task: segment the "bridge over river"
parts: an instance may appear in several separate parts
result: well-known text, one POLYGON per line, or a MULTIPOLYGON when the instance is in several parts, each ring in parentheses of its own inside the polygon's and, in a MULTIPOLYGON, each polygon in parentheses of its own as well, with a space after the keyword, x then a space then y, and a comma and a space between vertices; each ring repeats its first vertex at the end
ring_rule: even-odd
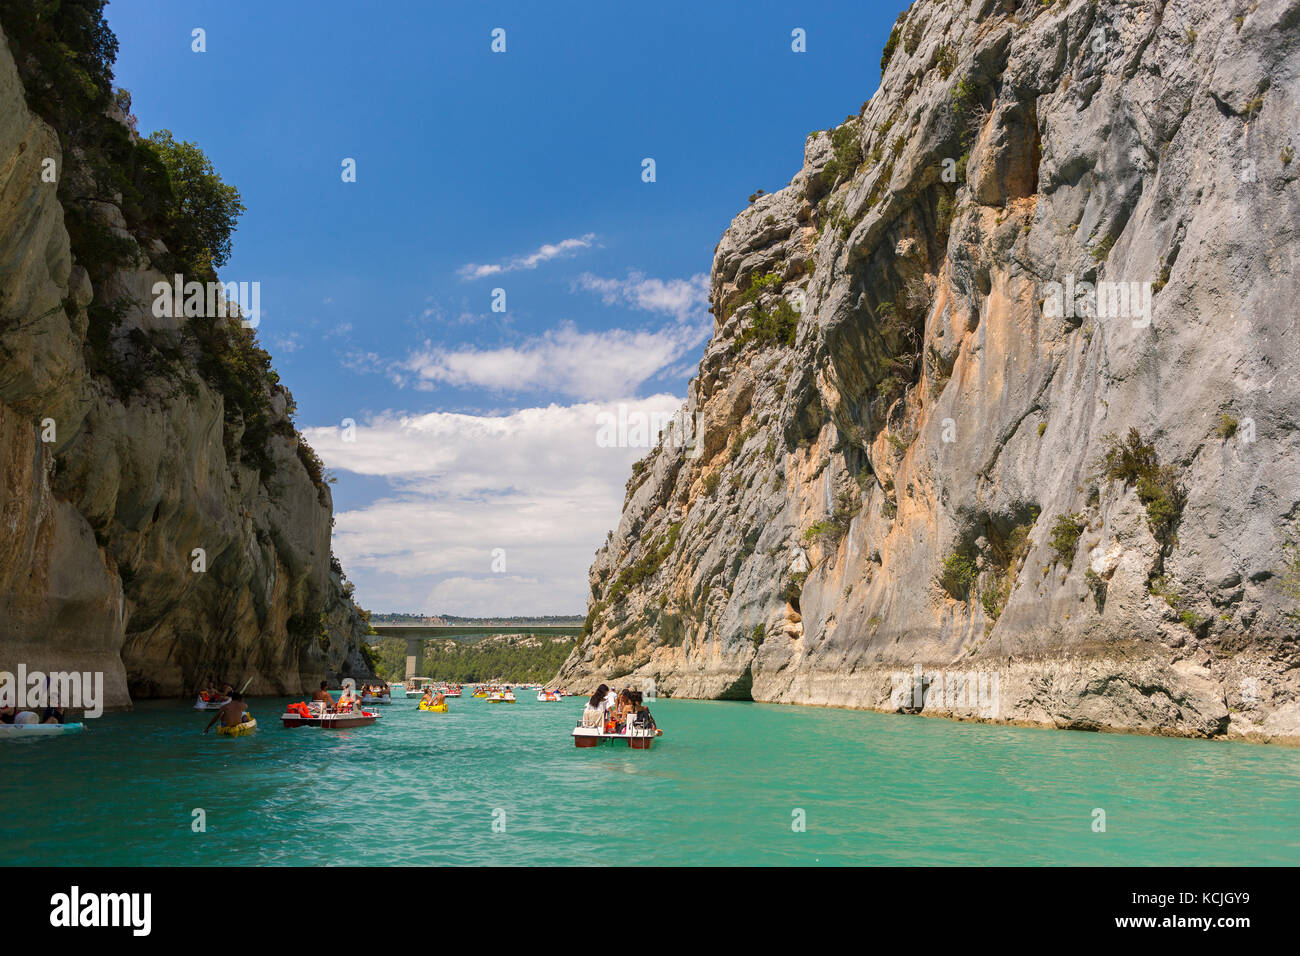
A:
POLYGON ((451 638, 474 639, 503 634, 530 634, 540 636, 579 636, 582 631, 582 625, 438 625, 416 624, 371 624, 374 630, 380 637, 395 637, 407 641, 405 676, 407 680, 416 676, 416 670, 423 651, 424 642, 434 639, 451 638))

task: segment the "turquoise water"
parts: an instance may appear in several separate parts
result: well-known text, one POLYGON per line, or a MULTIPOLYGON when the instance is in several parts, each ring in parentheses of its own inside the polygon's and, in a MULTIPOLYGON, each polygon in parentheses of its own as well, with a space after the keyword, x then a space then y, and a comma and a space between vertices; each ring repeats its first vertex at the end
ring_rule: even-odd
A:
POLYGON ((229 740, 198 734, 208 718, 185 703, 143 703, 134 713, 104 716, 79 736, 0 743, 0 864, 78 865, 357 864, 1300 864, 1300 750, 1253 745, 998 727, 852 711, 736 703, 660 700, 652 707, 665 735, 650 752, 613 746, 576 750, 569 736, 583 702, 540 703, 523 691, 515 705, 493 705, 469 697, 451 701, 449 714, 417 713, 414 699, 393 702, 377 725, 342 732, 283 728, 277 719, 286 701, 251 700, 261 726, 255 737, 229 740), (193 809, 205 809, 207 832, 192 832, 193 809), (1094 807, 1106 812, 1106 833, 1092 832, 1094 807), (800 809, 807 829, 794 831, 800 809))

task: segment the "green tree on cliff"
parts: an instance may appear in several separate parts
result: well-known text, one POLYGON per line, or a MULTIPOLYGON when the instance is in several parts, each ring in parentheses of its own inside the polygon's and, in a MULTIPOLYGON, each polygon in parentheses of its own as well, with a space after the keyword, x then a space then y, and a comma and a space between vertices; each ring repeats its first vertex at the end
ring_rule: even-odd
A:
POLYGON ((231 250, 231 238, 239 217, 245 210, 237 189, 223 181, 201 149, 194 143, 176 140, 169 130, 159 130, 148 139, 166 169, 177 202, 169 215, 168 244, 173 252, 198 271, 213 272, 228 261, 231 250))

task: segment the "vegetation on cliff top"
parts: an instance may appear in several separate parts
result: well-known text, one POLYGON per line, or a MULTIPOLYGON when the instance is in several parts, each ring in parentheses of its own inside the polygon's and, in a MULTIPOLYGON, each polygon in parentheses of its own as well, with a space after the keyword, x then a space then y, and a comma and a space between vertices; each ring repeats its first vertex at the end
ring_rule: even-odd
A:
POLYGON ((106 0, 62 0, 58 3, 0 0, 0 21, 12 50, 30 107, 58 133, 65 168, 59 170, 58 189, 73 257, 90 275, 95 296, 87 309, 88 331, 84 349, 87 371, 107 382, 124 403, 153 380, 169 380, 193 394, 195 370, 224 397, 227 455, 269 477, 274 466, 267 444, 274 434, 296 439, 299 457, 325 502, 325 474, 292 423, 293 403, 253 332, 236 317, 189 318, 180 337, 137 329, 120 335, 123 319, 132 302, 104 297, 105 282, 117 269, 137 267, 144 247, 153 266, 166 275, 178 273, 200 283, 217 279, 215 270, 229 260, 232 235, 243 207, 237 188, 224 182, 197 144, 177 140, 165 129, 144 140, 135 135, 130 111, 130 94, 113 88, 113 66, 119 43, 102 15, 106 0), (104 216, 105 208, 119 207, 132 239, 117 234, 104 216), (288 420, 274 414, 272 398, 284 394, 288 420))

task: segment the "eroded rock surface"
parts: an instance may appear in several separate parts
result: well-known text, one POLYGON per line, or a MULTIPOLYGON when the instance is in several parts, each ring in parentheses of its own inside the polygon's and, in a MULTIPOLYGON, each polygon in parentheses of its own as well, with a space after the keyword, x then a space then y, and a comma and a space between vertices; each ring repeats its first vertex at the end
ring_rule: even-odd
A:
POLYGON ((1297 272, 1300 2, 1265 0, 1245 8, 1190 2, 920 2, 900 17, 880 89, 843 127, 809 137, 803 167, 784 190, 757 198, 724 233, 711 268, 715 330, 683 409, 695 444, 665 441, 637 467, 619 524, 592 565, 589 633, 557 677, 557 684, 654 681, 660 694, 903 710, 1052 726, 1300 742, 1295 601, 1280 585, 1300 503, 1297 272), (947 673, 997 676, 997 708, 982 710, 928 689, 947 673), (1064 301, 1082 283, 1105 283, 1094 300, 1064 301), (910 688, 915 668, 922 673, 919 705, 910 688))
MULTIPOLYGON (((42 179, 43 163, 52 159, 59 175, 75 175, 76 158, 63 156, 56 131, 29 110, 7 39, 0 34, 0 486, 0 669, 105 671, 108 706, 125 707, 132 697, 188 695, 205 678, 250 683, 249 694, 294 693, 327 674, 371 675, 359 647, 368 626, 350 599, 330 549, 332 503, 327 485, 309 475, 289 413, 287 391, 267 385, 271 413, 263 463, 251 467, 236 451, 242 434, 231 431, 222 393, 197 371, 198 357, 182 343, 179 321, 153 315, 152 283, 165 279, 150 259, 166 251, 142 241, 137 266, 117 270, 98 291, 72 253, 56 184, 42 179), (87 369, 88 309, 96 295, 124 306, 101 353, 138 376, 128 386, 87 369), (140 368, 134 359, 137 342, 168 348, 169 366, 140 368), (203 552, 203 570, 195 570, 196 548, 203 552)), ((131 238, 120 207, 101 202, 94 212, 115 235, 131 238)))

